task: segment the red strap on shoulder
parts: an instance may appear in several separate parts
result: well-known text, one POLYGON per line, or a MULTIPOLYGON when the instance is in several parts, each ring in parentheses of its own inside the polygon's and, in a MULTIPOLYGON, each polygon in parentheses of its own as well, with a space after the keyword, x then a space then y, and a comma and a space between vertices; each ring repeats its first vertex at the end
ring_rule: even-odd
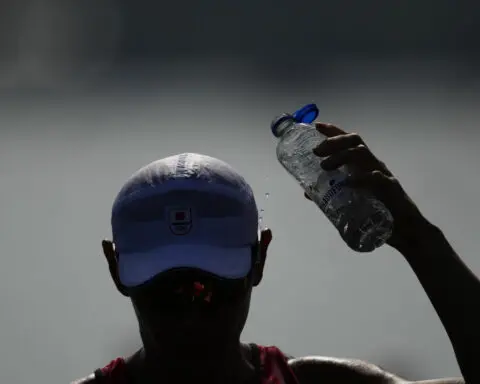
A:
POLYGON ((100 369, 103 377, 101 383, 110 384, 128 384, 126 370, 126 363, 124 358, 120 357, 113 360, 106 366, 100 369))
POLYGON ((258 346, 260 353, 260 359, 263 369, 262 384, 299 384, 297 379, 288 363, 288 359, 284 353, 278 348, 274 346, 258 346))

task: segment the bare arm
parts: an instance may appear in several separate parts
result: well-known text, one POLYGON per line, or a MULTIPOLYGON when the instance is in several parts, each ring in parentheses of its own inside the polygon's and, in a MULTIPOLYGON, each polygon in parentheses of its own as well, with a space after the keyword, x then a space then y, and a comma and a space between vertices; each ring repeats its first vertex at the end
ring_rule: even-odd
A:
POLYGON ((377 366, 361 360, 335 358, 316 356, 308 356, 289 360, 289 364, 298 379, 300 384, 319 384, 323 383, 334 384, 465 384, 464 380, 460 378, 449 378, 421 381, 409 381, 384 370, 377 366))
POLYGON ((480 312, 478 308, 480 301, 480 281, 462 261, 450 245, 440 230, 426 221, 419 230, 421 235, 397 248, 403 255, 412 268, 428 296, 440 319, 452 344, 459 366, 466 383, 480 383, 480 370, 478 366, 478 349, 480 345, 480 312))
MULTIPOLYGON (((438 228, 428 222, 397 180, 384 163, 377 158, 357 134, 350 134, 331 124, 317 123, 317 129, 327 137, 314 151, 322 159, 322 167, 326 170, 332 170, 347 165, 354 171, 347 182, 351 185, 369 190, 372 194, 386 205, 394 219, 393 232, 387 243, 401 253, 412 268, 434 307, 450 339, 464 380, 469 384, 480 384, 480 371, 477 367, 480 342, 480 312, 477 308, 480 302, 480 281, 461 260, 438 228)), ((428 384, 443 383, 433 381, 428 384)))

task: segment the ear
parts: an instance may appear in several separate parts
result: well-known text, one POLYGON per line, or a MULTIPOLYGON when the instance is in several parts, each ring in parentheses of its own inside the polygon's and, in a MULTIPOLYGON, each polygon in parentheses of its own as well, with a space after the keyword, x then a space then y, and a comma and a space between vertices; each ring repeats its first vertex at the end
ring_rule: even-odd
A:
POLYGON ((266 262, 267 252, 269 245, 273 238, 272 232, 269 228, 264 230, 262 230, 258 244, 255 248, 256 256, 254 259, 255 260, 253 268, 253 286, 258 286, 262 280, 264 267, 266 262))
POLYGON ((110 274, 118 291, 124 296, 128 296, 125 287, 121 284, 118 271, 118 254, 115 249, 115 246, 113 242, 109 240, 102 240, 102 246, 103 252, 108 264, 109 268, 110 274))

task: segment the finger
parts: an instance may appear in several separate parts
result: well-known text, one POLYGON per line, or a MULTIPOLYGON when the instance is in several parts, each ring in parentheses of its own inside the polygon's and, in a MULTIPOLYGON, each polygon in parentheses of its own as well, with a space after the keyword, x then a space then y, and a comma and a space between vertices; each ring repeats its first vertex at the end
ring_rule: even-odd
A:
POLYGON ((328 123, 317 122, 315 125, 316 128, 319 132, 328 137, 332 137, 345 134, 347 133, 340 128, 328 123))
POLYGON ((334 153, 361 145, 365 146, 363 140, 358 134, 354 133, 350 133, 328 138, 318 145, 314 150, 314 152, 317 156, 324 157, 328 156, 334 153))
POLYGON ((327 171, 336 169, 342 166, 347 165, 352 165, 356 169, 364 171, 371 171, 378 168, 378 162, 372 153, 364 145, 360 145, 354 148, 350 148, 341 151, 325 158, 321 163, 322 168, 327 171))

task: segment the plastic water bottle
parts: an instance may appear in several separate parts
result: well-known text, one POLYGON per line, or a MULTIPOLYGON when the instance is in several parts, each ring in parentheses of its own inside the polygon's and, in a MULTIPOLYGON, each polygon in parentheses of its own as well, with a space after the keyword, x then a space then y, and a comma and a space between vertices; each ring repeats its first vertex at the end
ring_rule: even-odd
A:
POLYGON ((393 217, 387 208, 367 191, 355 188, 347 187, 344 182, 349 170, 345 166, 333 171, 324 171, 321 167, 321 159, 311 151, 326 139, 311 123, 318 117, 318 109, 315 104, 309 104, 292 114, 283 114, 273 120, 271 127, 273 134, 279 139, 276 150, 277 158, 282 165, 298 182, 315 204, 319 207, 338 230, 342 238, 351 249, 360 252, 370 252, 384 244, 391 235, 393 227, 393 217))

